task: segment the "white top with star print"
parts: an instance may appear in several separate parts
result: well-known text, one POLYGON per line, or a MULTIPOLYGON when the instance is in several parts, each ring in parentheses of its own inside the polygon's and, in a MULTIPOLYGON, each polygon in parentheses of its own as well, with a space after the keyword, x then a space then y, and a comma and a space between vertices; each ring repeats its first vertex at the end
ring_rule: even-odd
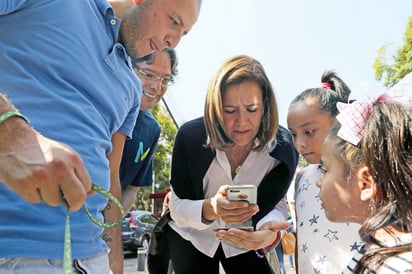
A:
POLYGON ((297 246, 299 274, 330 274, 341 273, 354 254, 360 249, 363 244, 360 239, 358 232, 360 226, 358 224, 336 223, 330 222, 326 217, 319 198, 319 189, 316 185, 316 182, 321 173, 317 164, 307 166, 297 175, 295 183, 295 192, 294 196, 296 205, 296 216, 297 220, 296 225, 298 242, 297 246))

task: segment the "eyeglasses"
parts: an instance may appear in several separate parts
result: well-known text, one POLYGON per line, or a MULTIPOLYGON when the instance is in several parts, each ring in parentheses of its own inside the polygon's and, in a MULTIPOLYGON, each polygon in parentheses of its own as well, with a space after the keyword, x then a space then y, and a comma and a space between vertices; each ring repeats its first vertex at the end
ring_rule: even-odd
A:
POLYGON ((164 87, 165 87, 174 83, 174 81, 173 77, 169 76, 170 77, 158 77, 157 74, 154 73, 150 71, 151 70, 136 68, 135 66, 135 70, 142 76, 144 80, 152 82, 160 81, 160 84, 164 87))

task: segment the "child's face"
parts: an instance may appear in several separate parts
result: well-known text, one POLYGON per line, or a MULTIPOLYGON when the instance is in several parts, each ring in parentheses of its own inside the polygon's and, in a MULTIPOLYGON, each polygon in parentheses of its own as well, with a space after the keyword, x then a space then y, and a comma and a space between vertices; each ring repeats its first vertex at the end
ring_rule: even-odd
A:
POLYGON ((293 137, 294 146, 297 150, 305 159, 308 163, 313 164, 320 162, 322 142, 327 135, 329 131, 336 123, 336 119, 326 112, 319 112, 319 104, 317 99, 308 98, 305 102, 298 102, 290 109, 287 118, 288 127, 293 137))
POLYGON ((353 174, 345 175, 343 162, 333 154, 334 146, 334 141, 326 140, 322 147, 322 154, 321 158, 323 174, 318 178, 317 185, 320 189, 319 196, 322 202, 322 206, 325 210, 325 214, 328 219, 333 222, 349 222, 362 223, 368 211, 368 204, 360 200, 360 190, 359 186, 360 182, 357 178, 357 170, 355 170, 353 174))

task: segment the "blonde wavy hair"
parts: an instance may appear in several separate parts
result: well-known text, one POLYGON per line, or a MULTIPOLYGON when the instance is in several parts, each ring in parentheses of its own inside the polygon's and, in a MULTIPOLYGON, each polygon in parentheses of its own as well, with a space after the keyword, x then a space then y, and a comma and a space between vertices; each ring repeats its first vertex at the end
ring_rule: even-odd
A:
POLYGON ((275 137, 279 126, 278 111, 276 100, 272 86, 260 62, 246 55, 238 55, 227 59, 222 63, 217 72, 211 80, 208 87, 204 110, 204 121, 208 138, 206 146, 215 150, 218 149, 223 150, 228 147, 233 145, 232 141, 226 136, 223 124, 223 112, 222 101, 227 89, 231 86, 240 84, 248 81, 252 81, 258 84, 262 92, 264 111, 262 118, 260 127, 256 136, 257 144, 253 149, 259 151, 270 141, 275 137))

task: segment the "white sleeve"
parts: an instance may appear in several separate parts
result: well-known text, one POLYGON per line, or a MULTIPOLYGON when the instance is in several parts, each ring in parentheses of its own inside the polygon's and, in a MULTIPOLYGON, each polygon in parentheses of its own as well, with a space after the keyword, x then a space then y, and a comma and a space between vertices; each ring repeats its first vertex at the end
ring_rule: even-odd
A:
POLYGON ((202 205, 204 200, 197 200, 181 199, 176 195, 172 188, 170 198, 169 205, 171 216, 176 225, 180 227, 190 227, 199 230, 207 229, 210 224, 204 224, 202 221, 202 205))
POLYGON ((259 221, 256 226, 256 229, 259 230, 261 226, 270 221, 286 221, 288 218, 288 214, 286 197, 283 197, 276 205, 273 209, 260 220, 259 221))

